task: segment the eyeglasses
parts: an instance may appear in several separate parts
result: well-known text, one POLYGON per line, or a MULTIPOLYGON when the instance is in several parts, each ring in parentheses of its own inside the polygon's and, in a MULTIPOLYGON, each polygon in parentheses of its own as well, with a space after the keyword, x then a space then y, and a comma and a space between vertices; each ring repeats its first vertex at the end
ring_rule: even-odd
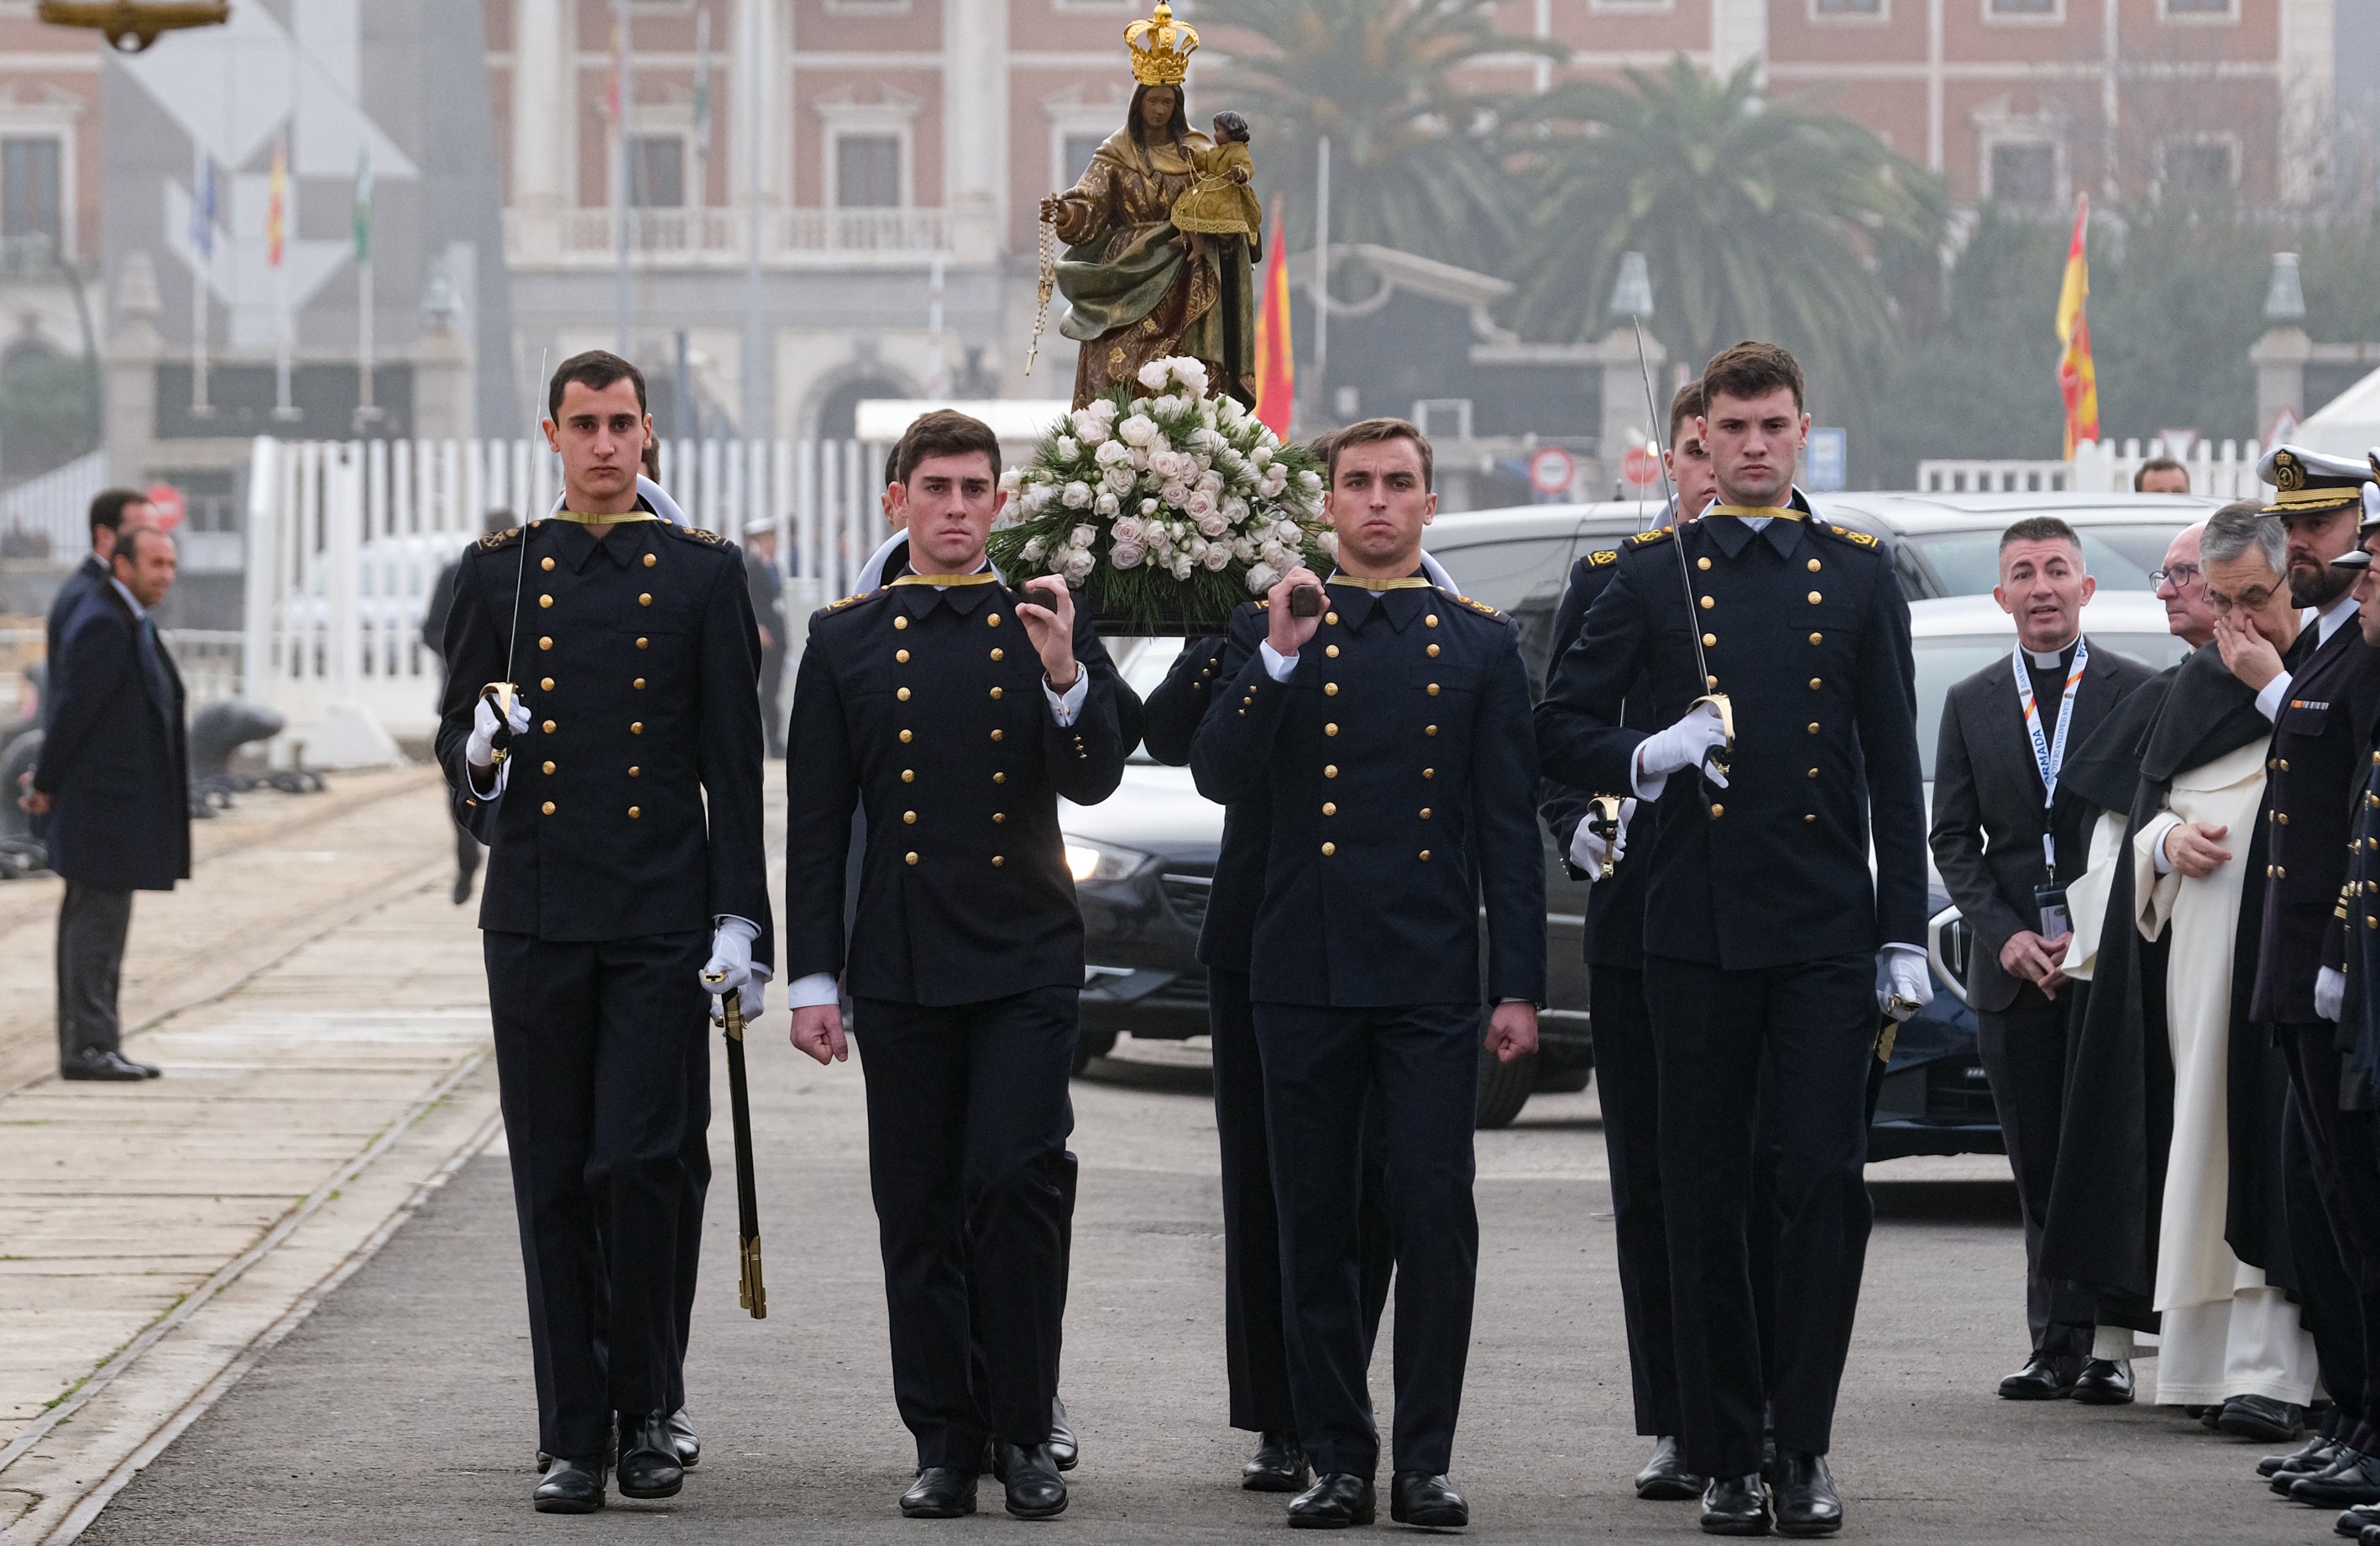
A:
POLYGON ((2151 571, 2149 575, 2155 588, 2170 584, 2178 593, 2202 578, 2202 570, 2200 565, 2184 563, 2151 571))
POLYGON ((2237 608, 2252 612, 2261 611, 2278 592, 2278 587, 2256 587, 2244 591, 2235 598, 2216 591, 2210 587, 2204 594, 2212 610, 2219 615, 2227 615, 2237 608))

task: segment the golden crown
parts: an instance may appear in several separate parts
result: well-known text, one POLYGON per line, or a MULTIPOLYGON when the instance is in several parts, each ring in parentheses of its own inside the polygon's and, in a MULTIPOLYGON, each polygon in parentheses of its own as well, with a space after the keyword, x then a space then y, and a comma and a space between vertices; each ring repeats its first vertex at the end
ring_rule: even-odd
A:
POLYGON ((1173 21, 1171 6, 1159 0, 1149 19, 1135 20, 1124 30, 1132 71, 1142 86, 1179 86, 1184 81, 1190 55, 1200 45, 1195 28, 1173 21))

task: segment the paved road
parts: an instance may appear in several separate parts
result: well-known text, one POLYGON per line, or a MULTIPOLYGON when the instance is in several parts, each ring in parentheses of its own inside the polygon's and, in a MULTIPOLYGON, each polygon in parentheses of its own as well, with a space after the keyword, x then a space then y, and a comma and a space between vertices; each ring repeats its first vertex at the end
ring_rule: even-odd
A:
MULTIPOLYGON (((708 1453, 680 1499, 571 1522, 536 1516, 528 1506, 534 1420, 508 1177, 499 1152, 474 1159, 374 1258, 122 1493, 83 1538, 109 1544, 606 1540, 859 1541, 1017 1531, 1002 1514, 941 1527, 901 1521, 892 1507, 911 1454, 892 1408, 856 1066, 819 1071, 775 1041, 756 1048, 771 1319, 756 1324, 733 1308, 732 1182, 716 1191, 691 1382, 708 1453)), ((1892 1180, 1877 1170, 1880 1218, 1836 1451, 1855 1538, 1876 1540, 2157 1542, 2328 1540, 2329 1518, 2277 1501, 2248 1472, 2256 1450, 2209 1436, 2170 1411, 2009 1406, 1989 1394, 2020 1348, 2020 1240, 2005 1184, 1892 1180)), ((1252 1540, 1280 1528, 1279 1503, 1232 1485, 1245 1443, 1222 1423, 1220 1210, 1203 1078, 1194 1068, 1109 1065, 1076 1088, 1082 1182, 1064 1387, 1086 1445, 1072 1512, 1050 1530, 1100 1542, 1252 1540)), ((1645 1446, 1632 1432, 1606 1190, 1590 1095, 1539 1102, 1513 1131, 1482 1137, 1482 1288, 1455 1478, 1473 1500, 1481 1540, 1554 1540, 1695 1537, 1690 1506, 1638 1503, 1624 1485, 1645 1446)))

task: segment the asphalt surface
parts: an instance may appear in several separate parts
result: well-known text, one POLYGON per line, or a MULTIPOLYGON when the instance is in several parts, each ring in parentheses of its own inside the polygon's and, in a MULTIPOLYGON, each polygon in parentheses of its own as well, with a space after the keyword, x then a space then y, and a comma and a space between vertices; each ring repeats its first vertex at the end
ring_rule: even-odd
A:
MULTIPOLYGON (((987 1479, 988 1514, 947 1524, 903 1521, 892 1504, 914 1463, 892 1405, 874 1223, 867 1191, 856 1066, 819 1071, 783 1048, 780 1013, 754 1050, 770 1318, 756 1323, 735 1309, 733 1173, 722 1163, 709 1215, 710 1248, 688 1382, 706 1454, 681 1497, 658 1505, 620 1501, 591 1519, 537 1516, 529 1507, 535 1416, 508 1173, 500 1152, 476 1159, 370 1261, 119 1495, 82 1540, 110 1545, 595 1540, 848 1541, 1021 1536, 987 1479)), ((2006 1184, 1878 1180, 1879 1218, 1833 1455, 1853 1538, 1883 1541, 2325 1541, 2332 1518, 2277 1500, 2252 1476, 2258 1448, 2211 1436, 2170 1409, 2004 1404, 1991 1393, 2022 1351, 2020 1233, 2006 1184)), ((1225 1427, 1220 1293, 1221 1239, 1210 1107, 1196 1069, 1106 1065, 1077 1085, 1075 1149, 1084 1157, 1063 1388, 1085 1449, 1069 1514, 1040 1530, 1104 1543, 1252 1540, 1280 1529, 1281 1501, 1236 1489, 1247 1439, 1225 1427)), ((1638 1503, 1627 1483, 1647 1446, 1633 1433, 1599 1130, 1587 1095, 1537 1102, 1512 1132, 1482 1136, 1482 1282, 1453 1479, 1471 1499, 1479 1540, 1536 1540, 1698 1539, 1692 1505, 1638 1503)), ((1389 1391, 1385 1329, 1374 1387, 1385 1418, 1389 1391)))

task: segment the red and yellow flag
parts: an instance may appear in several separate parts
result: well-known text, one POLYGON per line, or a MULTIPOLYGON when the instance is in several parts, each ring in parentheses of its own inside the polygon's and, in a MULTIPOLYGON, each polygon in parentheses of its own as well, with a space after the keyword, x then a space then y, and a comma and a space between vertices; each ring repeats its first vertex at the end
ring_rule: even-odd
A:
POLYGON ((2071 458, 2079 443, 2100 439, 2098 400, 2087 319, 2088 275, 2086 252, 2087 195, 2078 195, 2078 209, 2057 311, 2056 327, 2061 348, 2058 374, 2065 420, 2065 456, 2071 458))
POLYGON ((1294 369, 1292 356, 1289 275, 1283 239, 1281 196, 1276 195, 1269 222, 1272 241, 1256 339, 1257 417, 1284 441, 1290 437, 1294 391, 1294 369))
POLYGON ((266 225, 268 264, 275 269, 283 265, 286 222, 287 172, 286 137, 275 140, 269 178, 269 193, 266 225))

